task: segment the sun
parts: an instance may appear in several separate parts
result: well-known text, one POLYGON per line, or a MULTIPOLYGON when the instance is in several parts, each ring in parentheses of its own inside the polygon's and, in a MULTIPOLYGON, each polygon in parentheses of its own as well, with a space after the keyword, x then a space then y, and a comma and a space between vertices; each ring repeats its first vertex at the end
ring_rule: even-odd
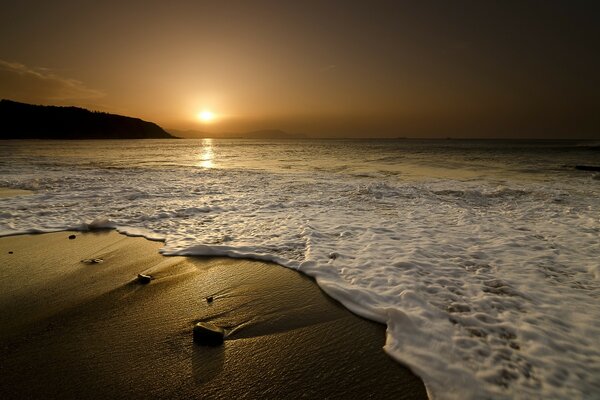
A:
POLYGON ((203 122, 206 123, 212 122, 215 118, 215 114, 212 112, 208 110, 204 110, 197 114, 198 119, 203 122))

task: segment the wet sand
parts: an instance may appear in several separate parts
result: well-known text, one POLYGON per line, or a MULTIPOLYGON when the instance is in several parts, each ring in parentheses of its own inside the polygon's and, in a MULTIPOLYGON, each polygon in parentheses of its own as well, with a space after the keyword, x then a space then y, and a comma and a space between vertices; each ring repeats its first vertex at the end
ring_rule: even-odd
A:
POLYGON ((19 189, 15 189, 3 187, 0 187, 0 198, 17 196, 24 195, 28 195, 33 193, 32 191, 19 189))
POLYGON ((363 398, 424 399, 426 395, 422 380, 384 354, 385 327, 356 316, 325 295, 312 280, 295 271, 269 263, 222 258, 164 257, 157 253, 162 243, 124 236, 112 231, 83 233, 65 232, 0 238, 0 393, 2 398, 257 398, 363 398), (228 333, 224 345, 217 347, 198 346, 192 342, 192 328, 197 321, 207 321, 225 328, 228 333), (146 286, 135 280, 138 273, 150 274, 155 278, 146 286), (103 259, 98 264, 82 263, 83 259, 103 259), (67 239, 73 233, 77 239, 67 239))

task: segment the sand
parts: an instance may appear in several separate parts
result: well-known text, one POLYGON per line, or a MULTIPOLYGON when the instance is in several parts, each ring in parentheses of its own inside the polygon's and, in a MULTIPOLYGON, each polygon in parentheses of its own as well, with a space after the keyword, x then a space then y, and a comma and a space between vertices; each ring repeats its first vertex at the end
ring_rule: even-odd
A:
POLYGON ((405 399, 426 398, 426 392, 420 379, 387 356, 383 350, 385 326, 359 318, 325 295, 312 280, 295 271, 264 262, 218 258, 164 257, 157 253, 162 243, 124 236, 112 231, 83 233, 65 232, 0 238, 0 398, 11 398, 261 398, 382 398, 405 399), (206 321, 224 327, 228 333, 224 345, 215 348, 198 346, 192 342, 192 328, 197 321, 206 321), (145 286, 135 281, 138 273, 151 274, 155 279, 145 286), (102 258, 101 263, 87 264, 80 260, 102 258))
POLYGON ((15 189, 3 187, 0 187, 0 198, 17 196, 24 195, 29 195, 33 193, 32 191, 19 189, 15 189))

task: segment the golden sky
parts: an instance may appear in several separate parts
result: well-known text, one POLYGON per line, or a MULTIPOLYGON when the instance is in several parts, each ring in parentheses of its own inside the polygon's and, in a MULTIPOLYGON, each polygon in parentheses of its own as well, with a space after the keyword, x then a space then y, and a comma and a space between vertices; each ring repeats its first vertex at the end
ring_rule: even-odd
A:
POLYGON ((599 137, 600 19, 591 2, 544 1, 364 2, 204 1, 104 1, 22 1, 0 6, 0 97, 39 104, 73 105, 143 118, 167 128, 219 132, 277 129, 316 136, 345 137, 599 137), (210 123, 197 118, 202 110, 214 113, 210 123))

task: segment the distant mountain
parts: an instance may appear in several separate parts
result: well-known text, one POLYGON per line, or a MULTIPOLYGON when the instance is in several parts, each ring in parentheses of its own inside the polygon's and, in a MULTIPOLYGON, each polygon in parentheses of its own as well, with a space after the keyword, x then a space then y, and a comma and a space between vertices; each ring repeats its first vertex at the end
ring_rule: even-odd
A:
POLYGON ((34 105, 5 100, 0 100, 0 139, 146 139, 175 138, 156 124, 136 118, 100 112, 96 112, 76 107, 66 107, 34 105))
POLYGON ((185 139, 207 138, 214 137, 210 134, 205 132, 192 130, 185 130, 167 129, 167 132, 174 136, 185 139))
POLYGON ((257 139, 299 139, 306 138, 306 135, 300 134, 294 134, 285 132, 281 130, 276 130, 261 130, 248 132, 242 135, 246 138, 257 139))
POLYGON ((281 130, 269 129, 271 130, 262 130, 246 132, 241 132, 237 133, 233 132, 223 133, 210 133, 192 130, 177 130, 169 129, 168 131, 172 134, 178 137, 191 139, 196 138, 229 138, 252 139, 303 139, 308 137, 302 134, 294 134, 285 132, 281 130))

